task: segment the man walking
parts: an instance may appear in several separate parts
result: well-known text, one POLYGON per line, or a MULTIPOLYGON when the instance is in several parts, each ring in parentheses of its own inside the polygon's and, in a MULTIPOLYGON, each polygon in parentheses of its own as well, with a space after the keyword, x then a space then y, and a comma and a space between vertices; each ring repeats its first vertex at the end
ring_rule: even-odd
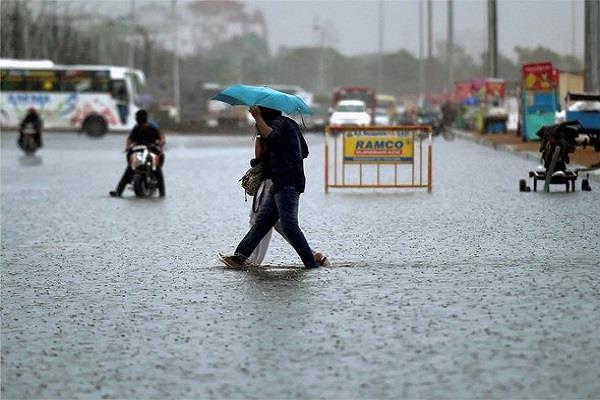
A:
POLYGON ((261 140, 265 150, 266 165, 269 169, 268 174, 273 182, 270 192, 256 217, 255 223, 237 247, 233 256, 221 256, 222 262, 231 267, 239 267, 245 265, 247 259, 252 253, 262 239, 280 219, 282 230, 292 246, 296 250, 306 268, 314 268, 318 267, 310 247, 298 225, 298 207, 300 194, 304 192, 305 186, 305 178, 303 168, 303 159, 308 156, 308 148, 297 124, 289 118, 282 116, 280 111, 258 106, 252 106, 249 111, 255 119, 258 132, 257 140, 261 140))

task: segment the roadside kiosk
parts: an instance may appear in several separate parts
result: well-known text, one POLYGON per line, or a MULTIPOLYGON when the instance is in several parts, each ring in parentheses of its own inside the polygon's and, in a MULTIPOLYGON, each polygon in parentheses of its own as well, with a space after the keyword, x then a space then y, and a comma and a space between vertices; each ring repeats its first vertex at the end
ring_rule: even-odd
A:
POLYGON ((536 134, 541 127, 555 123, 556 113, 559 109, 558 80, 558 73, 549 61, 544 63, 526 64, 522 65, 522 88, 520 109, 519 132, 523 141, 537 141, 540 139, 536 134))
POLYGON ((481 106, 483 116, 482 133, 507 133, 507 125, 508 115, 504 107, 504 102, 506 83, 504 79, 491 78, 487 78, 485 84, 484 101, 482 101, 481 106))

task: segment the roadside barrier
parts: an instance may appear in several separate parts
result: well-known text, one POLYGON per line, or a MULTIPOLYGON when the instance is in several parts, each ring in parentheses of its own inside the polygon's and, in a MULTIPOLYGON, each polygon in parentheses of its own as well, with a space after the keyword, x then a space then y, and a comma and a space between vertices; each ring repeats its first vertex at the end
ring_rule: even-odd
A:
POLYGON ((325 129, 325 148, 324 189, 327 194, 330 188, 427 188, 428 193, 432 191, 432 134, 430 126, 407 126, 339 127, 328 126, 325 129), (330 141, 333 148, 333 154, 330 156, 330 141), (427 146, 423 143, 427 139, 427 146))

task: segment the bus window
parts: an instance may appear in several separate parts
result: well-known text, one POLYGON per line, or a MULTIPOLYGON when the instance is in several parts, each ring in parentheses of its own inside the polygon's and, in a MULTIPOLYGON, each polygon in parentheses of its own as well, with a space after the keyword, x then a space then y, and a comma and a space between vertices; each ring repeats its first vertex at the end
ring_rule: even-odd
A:
POLYGON ((62 91, 75 92, 108 92, 110 84, 109 71, 97 71, 75 70, 68 70, 66 71, 62 71, 62 91))
POLYGON ((21 91, 25 90, 25 83, 24 70, 1 69, 1 85, 0 89, 3 91, 21 91))
POLYGON ((58 89, 58 84, 57 75, 55 71, 47 70, 30 70, 25 72, 25 91, 54 91, 58 89))

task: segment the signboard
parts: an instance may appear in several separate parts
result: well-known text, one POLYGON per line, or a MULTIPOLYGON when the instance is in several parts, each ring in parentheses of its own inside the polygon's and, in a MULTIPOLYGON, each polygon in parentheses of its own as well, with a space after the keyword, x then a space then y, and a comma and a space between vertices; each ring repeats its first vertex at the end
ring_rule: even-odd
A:
POLYGON ((506 84, 503 79, 493 79, 489 78, 491 79, 487 79, 485 84, 487 97, 493 99, 504 98, 505 94, 505 90, 506 84))
POLYGON ((527 91, 544 91, 555 90, 558 86, 558 74, 549 61, 544 63, 530 64, 524 64, 522 67, 522 75, 523 89, 527 91))
POLYGON ((472 94, 482 94, 482 89, 484 89, 486 81, 486 78, 480 78, 474 78, 470 80, 471 89, 470 89, 472 94))
POLYGON ((455 83, 455 96, 457 100, 461 102, 471 96, 471 83, 468 81, 459 81, 455 83))
POLYGON ((413 162, 414 153, 413 136, 410 132, 397 132, 393 133, 387 132, 347 132, 344 136, 343 146, 344 162, 351 163, 390 163, 413 162))

